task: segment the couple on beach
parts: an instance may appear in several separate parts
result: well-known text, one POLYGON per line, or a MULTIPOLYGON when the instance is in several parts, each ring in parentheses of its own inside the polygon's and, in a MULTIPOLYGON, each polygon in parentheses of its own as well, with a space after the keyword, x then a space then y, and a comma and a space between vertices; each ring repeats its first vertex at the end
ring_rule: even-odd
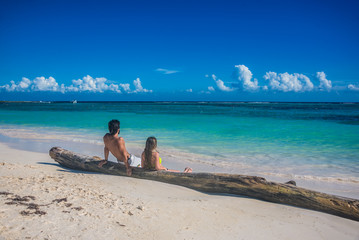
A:
MULTIPOLYGON (((148 170, 162 170, 174 172, 179 172, 179 171, 166 168, 161 164, 161 159, 157 150, 157 139, 154 137, 148 137, 147 139, 145 148, 141 155, 141 159, 134 156, 128 153, 125 146, 125 142, 123 138, 119 136, 120 130, 120 122, 117 120, 111 120, 108 124, 109 133, 104 135, 103 140, 105 145, 104 150, 104 160, 101 161, 98 166, 101 167, 108 162, 109 151, 117 158, 118 162, 123 162, 126 168, 126 172, 129 177, 132 173, 132 167, 141 167, 148 170)), ((192 169, 187 167, 184 171, 186 173, 192 172, 192 169)))

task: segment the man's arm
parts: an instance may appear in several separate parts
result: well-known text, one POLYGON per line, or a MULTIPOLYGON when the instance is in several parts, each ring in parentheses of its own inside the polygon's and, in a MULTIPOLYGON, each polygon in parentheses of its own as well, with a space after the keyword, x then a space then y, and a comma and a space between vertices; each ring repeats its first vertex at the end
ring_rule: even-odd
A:
POLYGON ((104 150, 104 160, 100 161, 100 164, 99 162, 98 167, 102 167, 103 165, 107 163, 109 155, 109 150, 105 145, 104 150))
POLYGON ((108 161, 109 154, 109 150, 105 145, 104 150, 104 157, 105 159, 103 160, 108 161))
POLYGON ((132 169, 128 162, 128 155, 129 155, 127 151, 125 146, 125 142, 123 138, 121 136, 118 141, 119 145, 120 153, 122 156, 122 158, 126 168, 126 172, 128 176, 131 176, 132 174, 132 169))
POLYGON ((132 174, 132 169, 128 162, 127 158, 124 162, 126 168, 126 172, 128 176, 131 176, 132 174))

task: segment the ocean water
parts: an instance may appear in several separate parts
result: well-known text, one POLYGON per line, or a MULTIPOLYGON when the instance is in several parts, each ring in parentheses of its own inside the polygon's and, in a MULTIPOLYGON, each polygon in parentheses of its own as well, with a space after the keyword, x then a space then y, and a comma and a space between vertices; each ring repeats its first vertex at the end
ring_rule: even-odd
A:
POLYGON ((144 147, 147 136, 157 136, 160 154, 165 159, 167 165, 179 168, 190 165, 197 171, 227 172, 241 174, 259 175, 271 180, 285 181, 293 179, 305 186, 317 189, 325 188, 327 192, 359 198, 359 104, 355 103, 253 103, 231 102, 80 102, 76 104, 60 102, 49 103, 31 102, 1 102, 0 107, 0 129, 1 141, 15 141, 42 142, 66 146, 82 153, 102 156, 102 137, 107 131, 107 122, 113 118, 121 121, 121 136, 123 136, 130 151, 139 155, 144 147))

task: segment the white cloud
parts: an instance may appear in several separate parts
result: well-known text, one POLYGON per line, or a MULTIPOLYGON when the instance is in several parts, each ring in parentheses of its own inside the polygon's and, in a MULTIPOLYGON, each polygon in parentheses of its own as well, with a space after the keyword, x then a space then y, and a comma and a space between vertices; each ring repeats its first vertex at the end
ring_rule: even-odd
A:
POLYGON ((294 73, 295 74, 283 73, 278 74, 274 72, 267 72, 264 77, 265 80, 269 80, 269 84, 272 90, 276 90, 286 92, 294 91, 295 92, 299 92, 312 91, 314 87, 313 83, 312 83, 308 77, 302 74, 294 73))
POLYGON ((191 89, 187 89, 186 92, 190 92, 190 93, 194 91, 191 89))
POLYGON ((128 84, 123 84, 121 83, 120 85, 123 89, 125 92, 130 93, 131 92, 130 85, 131 84, 126 83, 128 84))
POLYGON ((31 87, 32 90, 37 91, 59 91, 59 86, 55 79, 53 77, 49 77, 47 80, 45 77, 36 77, 33 81, 33 83, 31 87))
POLYGON ((138 92, 142 92, 147 90, 145 89, 143 89, 141 82, 139 78, 137 78, 137 79, 133 81, 133 83, 135 87, 135 91, 138 92))
MULTIPOLYGON (((109 85, 106 84, 107 80, 107 79, 102 77, 100 78, 94 78, 89 75, 77 80, 72 80, 73 84, 66 88, 70 91, 81 92, 85 91, 94 92, 103 92, 109 90, 109 85)), ((114 87, 111 88, 114 89, 114 87)))
POLYGON ((331 81, 326 79, 326 74, 323 72, 318 72, 317 71, 316 76, 320 82, 319 89, 322 90, 330 91, 332 89, 332 85, 331 81))
POLYGON ((228 92, 233 91, 236 89, 225 86, 223 81, 219 79, 217 81, 217 77, 213 74, 212 73, 212 77, 214 81, 215 81, 218 88, 222 91, 228 92))
POLYGON ((30 86, 31 82, 28 78, 23 77, 21 82, 19 83, 18 87, 22 89, 26 89, 30 86))
POLYGON ((139 78, 133 81, 135 89, 134 91, 131 91, 129 83, 115 84, 103 77, 99 78, 94 78, 88 75, 81 79, 77 79, 72 80, 72 85, 66 86, 63 84, 59 85, 53 77, 46 78, 44 77, 37 77, 32 81, 27 78, 23 77, 19 83, 15 83, 14 81, 10 81, 10 84, 0 86, 0 90, 3 89, 9 92, 17 91, 18 92, 42 91, 57 92, 85 92, 102 93, 106 91, 109 91, 118 93, 122 93, 120 89, 121 88, 128 93, 134 93, 153 92, 150 90, 143 88, 141 82, 139 78))
POLYGON ((164 74, 172 74, 177 73, 180 71, 174 70, 170 70, 162 68, 158 68, 154 71, 162 72, 164 74))
POLYGON ((208 89, 208 90, 214 92, 212 91, 216 91, 215 90, 213 86, 209 86, 208 89))
POLYGON ((120 89, 119 90, 119 85, 114 84, 110 84, 108 89, 111 91, 118 93, 122 93, 120 89))
POLYGON ((64 84, 61 84, 59 91, 62 93, 65 93, 66 89, 66 88, 64 84))
POLYGON ((72 92, 79 92, 79 88, 75 87, 72 85, 71 86, 65 87, 65 91, 72 92))
POLYGON ((3 88, 7 91, 9 92, 18 91, 20 92, 29 91, 29 88, 32 83, 28 78, 23 77, 21 81, 17 84, 12 80, 10 81, 11 85, 7 84, 1 87, 3 88))
POLYGON ((109 81, 105 78, 92 78, 92 77, 88 75, 83 78, 84 79, 73 80, 73 85, 67 87, 68 92, 69 91, 82 91, 99 92, 110 91, 118 93, 122 93, 120 89, 121 87, 125 93, 133 93, 152 92, 152 90, 144 89, 139 78, 133 81, 134 87, 135 85, 135 90, 133 91, 131 90, 130 85, 131 84, 127 83, 113 84, 114 83, 109 84, 109 81))
POLYGON ((63 85, 59 86, 55 79, 52 77, 47 78, 43 77, 37 77, 32 81, 27 78, 23 77, 21 81, 17 84, 13 81, 10 81, 11 85, 7 84, 1 87, 7 91, 10 92, 16 91, 19 92, 31 91, 29 90, 36 91, 50 91, 54 92, 58 91, 62 91, 63 89, 62 90, 63 85))
POLYGON ((359 91, 359 85, 357 85, 349 84, 348 87, 349 90, 355 91, 359 91))
POLYGON ((258 82, 258 80, 257 79, 251 80, 253 75, 249 69, 244 65, 235 65, 236 68, 238 68, 238 79, 241 83, 242 81, 243 88, 244 90, 249 91, 254 91, 259 89, 258 82))
POLYGON ((97 92, 112 91, 118 93, 122 93, 120 89, 121 87, 125 93, 131 93, 152 92, 152 90, 144 89, 139 78, 133 81, 134 87, 135 85, 135 90, 133 91, 131 90, 130 85, 131 84, 127 83, 113 84, 114 83, 109 84, 109 81, 105 78, 92 78, 92 77, 88 75, 84 77, 82 78, 84 79, 73 80, 73 85, 70 86, 66 88, 69 91, 84 91, 97 92))
POLYGON ((141 82, 139 78, 137 78, 137 79, 133 81, 134 87, 135 85, 135 91, 133 92, 152 92, 152 90, 144 89, 142 86, 141 82))
POLYGON ((232 91, 235 90, 229 87, 225 86, 223 81, 219 79, 220 80, 216 80, 216 82, 217 86, 220 90, 230 92, 228 91, 232 91))

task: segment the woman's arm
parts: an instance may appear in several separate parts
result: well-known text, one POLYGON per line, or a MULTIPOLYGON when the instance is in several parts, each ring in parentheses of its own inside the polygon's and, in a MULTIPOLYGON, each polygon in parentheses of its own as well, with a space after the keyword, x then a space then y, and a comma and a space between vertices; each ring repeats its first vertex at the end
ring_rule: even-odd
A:
POLYGON ((161 165, 163 164, 160 164, 159 159, 159 155, 156 151, 154 154, 155 160, 155 168, 157 171, 160 170, 167 170, 165 171, 169 170, 161 165))
POLYGON ((179 171, 166 168, 159 162, 159 154, 157 153, 155 153, 155 166, 156 170, 163 170, 171 172, 179 172, 179 171))
POLYGON ((144 168, 145 164, 145 153, 143 150, 141 157, 141 168, 144 168))

